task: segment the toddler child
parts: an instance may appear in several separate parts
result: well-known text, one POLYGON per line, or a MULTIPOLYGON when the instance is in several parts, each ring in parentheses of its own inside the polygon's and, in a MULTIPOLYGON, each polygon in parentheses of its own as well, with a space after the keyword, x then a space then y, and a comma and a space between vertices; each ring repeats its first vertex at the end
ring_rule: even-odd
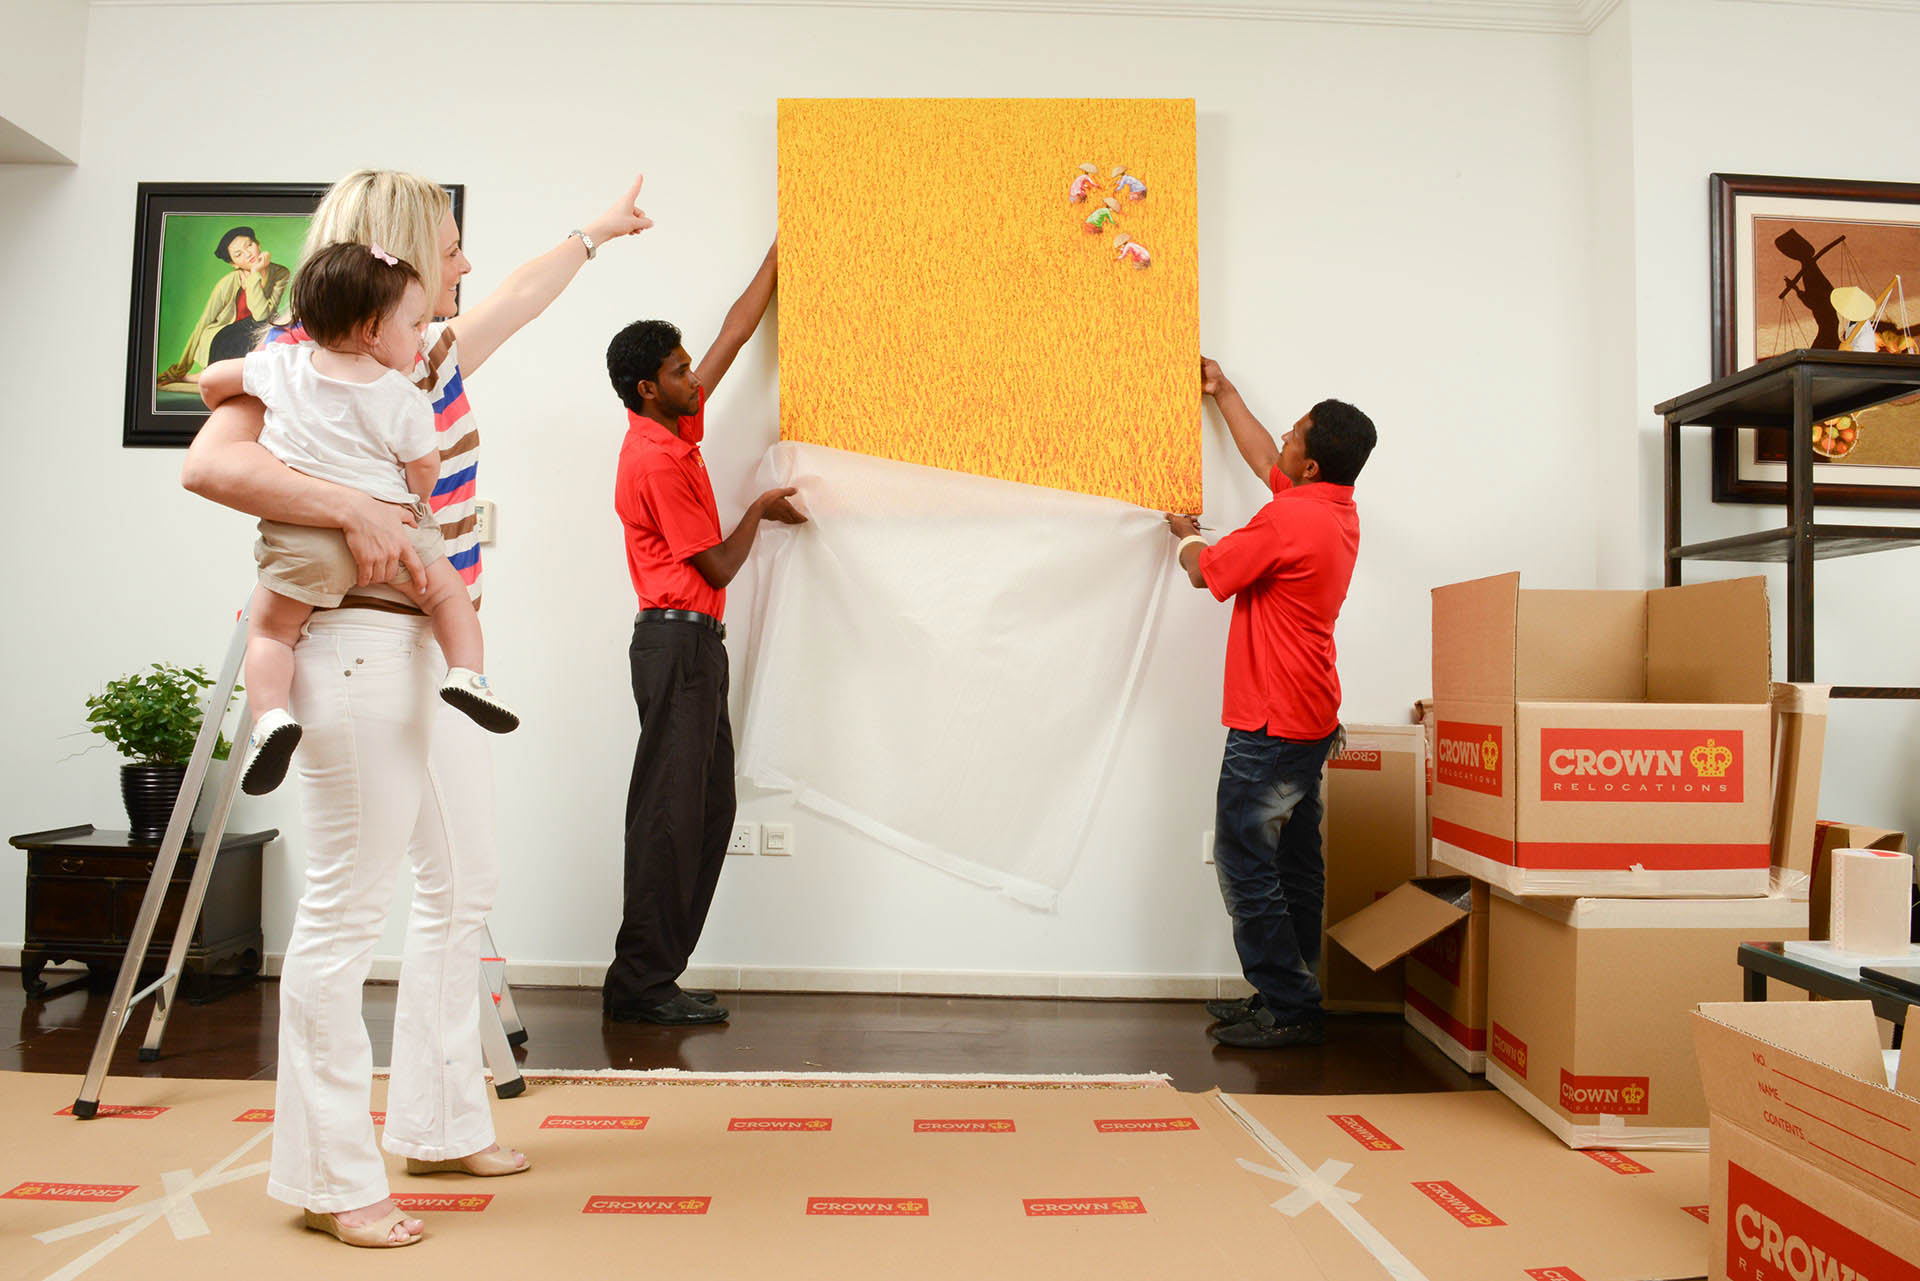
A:
MULTIPOLYGON (((418 522, 411 539, 427 574, 425 583, 412 582, 402 566, 391 581, 424 609, 450 668, 439 695, 489 731, 506 733, 520 720, 491 690, 484 675, 482 632, 464 584, 444 555, 444 542, 426 501, 440 470, 432 410, 426 396, 409 381, 429 318, 429 298, 415 269, 375 246, 335 243, 300 265, 291 290, 294 315, 314 345, 282 343, 209 366, 199 384, 209 409, 239 393, 258 397, 267 408, 259 443, 292 469, 410 508, 418 522)), ((294 670, 293 649, 313 608, 334 608, 358 581, 358 570, 341 531, 261 520, 255 551, 260 577, 250 605, 245 680, 255 725, 241 789, 257 796, 280 784, 303 731, 287 710, 294 670)))

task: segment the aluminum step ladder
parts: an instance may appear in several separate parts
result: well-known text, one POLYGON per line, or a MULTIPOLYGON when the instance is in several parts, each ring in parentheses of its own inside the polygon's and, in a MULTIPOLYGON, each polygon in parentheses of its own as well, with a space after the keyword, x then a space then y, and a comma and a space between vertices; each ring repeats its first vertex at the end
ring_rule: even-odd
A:
MULTIPOLYGON (((163 974, 158 979, 135 990, 191 819, 205 787, 226 712, 243 666, 247 631, 247 610, 240 611, 225 660, 203 707, 201 729, 178 796, 158 851, 87 1072, 72 1110, 81 1119, 95 1118, 113 1050, 138 1004, 150 996, 155 999, 147 1034, 137 1056, 142 1062, 157 1061, 191 938, 195 932, 245 762, 245 747, 253 722, 250 706, 243 706, 235 729, 233 751, 214 785, 214 802, 163 974)), ((483 1053, 499 1099, 515 1098, 527 1089, 511 1050, 528 1039, 505 978, 505 965, 483 923, 483 960, 476 978, 481 994, 479 1019, 483 1053)))

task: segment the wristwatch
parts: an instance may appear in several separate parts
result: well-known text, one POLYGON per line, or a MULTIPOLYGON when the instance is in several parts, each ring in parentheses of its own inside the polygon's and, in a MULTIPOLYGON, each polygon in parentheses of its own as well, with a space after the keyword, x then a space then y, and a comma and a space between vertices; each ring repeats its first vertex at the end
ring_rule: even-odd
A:
POLYGON ((570 237, 577 237, 585 248, 588 261, 595 259, 597 247, 589 235, 583 230, 576 228, 568 233, 570 237))

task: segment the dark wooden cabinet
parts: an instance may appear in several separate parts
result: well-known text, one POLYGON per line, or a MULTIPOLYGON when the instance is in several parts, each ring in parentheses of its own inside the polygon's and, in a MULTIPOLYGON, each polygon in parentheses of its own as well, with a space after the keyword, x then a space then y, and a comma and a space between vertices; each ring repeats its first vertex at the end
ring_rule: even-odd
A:
MULTIPOLYGON (((21 954, 22 982, 30 996, 44 996, 50 989, 39 976, 46 965, 66 961, 85 962, 91 979, 110 980, 122 965, 155 862, 157 845, 133 842, 126 831, 102 831, 83 825, 11 837, 10 844, 26 852, 25 939, 21 954)), ((181 971, 182 990, 189 1000, 204 1000, 217 993, 219 979, 257 976, 262 962, 261 898, 263 848, 279 834, 274 829, 226 836, 221 841, 202 910, 181 971)), ((190 833, 177 861, 142 970, 156 976, 163 971, 200 853, 197 835, 190 833)))

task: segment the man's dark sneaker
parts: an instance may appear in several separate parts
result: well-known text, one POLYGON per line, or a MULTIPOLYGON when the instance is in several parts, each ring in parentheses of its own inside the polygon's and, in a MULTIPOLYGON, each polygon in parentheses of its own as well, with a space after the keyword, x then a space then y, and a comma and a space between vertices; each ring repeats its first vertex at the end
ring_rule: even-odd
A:
POLYGON ((1311 1018, 1283 1024, 1277 1023, 1271 1011, 1263 1007, 1248 1018, 1235 1023, 1223 1024, 1210 1030, 1211 1037, 1221 1044, 1238 1048, 1273 1049, 1320 1046, 1327 1042, 1323 1019, 1311 1018))
POLYGON ((690 989, 679 988, 679 994, 701 1004, 711 1006, 717 1004, 717 994, 712 990, 690 989))
POLYGON ((1242 998, 1230 1000, 1223 999, 1205 1002, 1206 1013, 1215 1020, 1231 1023, 1242 1021, 1252 1016, 1255 1011, 1262 1008, 1263 1002, 1258 992, 1242 998))
POLYGON ((604 1017, 611 1022, 637 1023, 642 1022, 670 1026, 687 1026, 722 1022, 728 1018, 728 1011, 717 1005, 703 1004, 683 992, 677 992, 675 996, 664 1002, 650 1005, 613 1006, 605 1008, 604 1017))

